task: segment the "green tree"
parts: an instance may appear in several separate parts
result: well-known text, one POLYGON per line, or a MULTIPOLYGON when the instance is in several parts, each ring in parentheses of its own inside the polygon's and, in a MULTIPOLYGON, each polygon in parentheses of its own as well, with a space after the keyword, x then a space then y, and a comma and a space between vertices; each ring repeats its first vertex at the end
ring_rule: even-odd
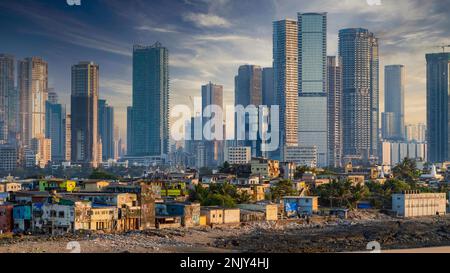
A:
POLYGON ((89 177, 89 179, 98 179, 113 180, 117 180, 118 178, 118 177, 114 175, 104 171, 97 169, 95 169, 89 177))
POLYGON ((412 185, 414 187, 420 175, 420 171, 417 169, 417 165, 413 159, 405 158, 405 159, 393 168, 393 172, 394 176, 395 179, 400 180, 407 182, 412 185))
POLYGON ((292 181, 288 180, 280 180, 276 185, 271 188, 271 194, 272 200, 279 200, 284 197, 287 196, 294 196, 298 195, 298 192, 294 189, 292 181))

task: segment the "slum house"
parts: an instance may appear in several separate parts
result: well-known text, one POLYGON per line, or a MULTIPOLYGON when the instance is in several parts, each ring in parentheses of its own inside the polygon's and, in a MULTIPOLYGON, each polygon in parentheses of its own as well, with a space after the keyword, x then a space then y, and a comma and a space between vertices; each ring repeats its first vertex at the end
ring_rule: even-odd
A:
POLYGON ((20 183, 14 182, 1 182, 0 185, 0 192, 7 192, 7 193, 20 191, 22 190, 22 186, 20 183))
POLYGON ((43 192, 45 191, 49 192, 53 191, 60 192, 72 192, 76 189, 77 185, 78 184, 74 181, 70 180, 57 179, 54 179, 50 180, 43 180, 39 181, 39 191, 43 192))
POLYGON ((200 203, 180 203, 174 202, 176 203, 171 203, 157 204, 157 216, 181 216, 181 225, 188 228, 200 225, 200 203))
POLYGON ((241 204, 237 207, 241 209, 241 222, 260 221, 278 221, 278 205, 270 203, 258 203, 256 204, 241 204))
POLYGON ((0 234, 10 233, 12 232, 14 227, 13 216, 13 207, 15 206, 8 204, 2 204, 4 205, 0 205, 0 234))
POLYGON ((306 215, 310 216, 318 212, 318 197, 304 196, 288 196, 283 198, 284 212, 287 217, 300 216, 306 215))
POLYGON ((152 184, 148 184, 144 182, 139 186, 141 186, 140 193, 138 197, 140 201, 141 211, 141 229, 143 230, 150 229, 154 229, 156 226, 155 200, 160 197, 160 192, 161 188, 157 185, 152 184))
POLYGON ((65 194, 64 197, 78 198, 79 200, 90 201, 93 205, 93 207, 98 206, 102 206, 106 207, 111 206, 117 208, 117 219, 114 228, 118 231, 122 231, 139 230, 141 221, 140 217, 141 215, 141 208, 138 203, 138 198, 137 194, 131 193, 109 193, 97 192, 91 193, 84 192, 80 193, 75 193, 65 194))
POLYGON ((83 180, 85 181, 80 181, 80 191, 85 192, 101 192, 105 190, 110 184, 110 182, 103 180, 83 180))
POLYGON ((202 207, 201 210, 201 215, 206 217, 206 225, 210 225, 235 224, 240 223, 240 209, 238 208, 224 208, 216 207, 212 206, 214 207, 202 207))
POLYGON ((32 230, 32 209, 31 205, 15 205, 13 209, 13 216, 14 226, 13 230, 20 232, 31 232, 32 230))

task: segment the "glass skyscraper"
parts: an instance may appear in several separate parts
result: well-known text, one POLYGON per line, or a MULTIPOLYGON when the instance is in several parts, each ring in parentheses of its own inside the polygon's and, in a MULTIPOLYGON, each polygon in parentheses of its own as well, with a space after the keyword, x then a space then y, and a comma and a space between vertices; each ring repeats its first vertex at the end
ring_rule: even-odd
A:
POLYGON ((5 54, 0 54, 0 142, 7 142, 9 133, 10 132, 9 125, 10 118, 9 117, 9 101, 10 103, 9 97, 15 90, 14 86, 15 82, 14 75, 15 75, 14 56, 5 54))
POLYGON ((323 167, 328 166, 328 120, 327 89, 327 13, 298 13, 298 20, 298 79, 298 141, 300 146, 316 146, 318 150, 318 166, 323 167))
MULTIPOLYGON (((235 78, 235 105, 244 107, 255 106, 257 109, 263 104, 262 99, 263 96, 262 91, 262 71, 261 67, 253 65, 244 65, 239 68, 238 74, 235 78)), ((246 115, 245 124, 245 134, 246 136, 245 141, 237 141, 238 146, 246 146, 252 148, 252 154, 254 157, 261 156, 261 141, 250 141, 249 134, 254 134, 259 140, 259 134, 258 125, 259 115, 250 117, 247 113, 246 115), (256 121, 251 127, 250 125, 250 120, 256 121)), ((238 127, 238 121, 236 120, 235 126, 238 127)), ((237 130, 235 130, 236 134, 237 130)))
POLYGON ((342 62, 343 96, 343 146, 344 156, 358 158, 366 162, 371 159, 379 157, 378 151, 379 143, 379 69, 378 40, 375 35, 366 29, 355 28, 339 30, 339 52, 342 62))
POLYGON ((133 156, 162 156, 168 154, 169 146, 169 67, 168 63, 169 56, 168 49, 164 47, 159 43, 155 43, 153 46, 147 46, 135 45, 133 51, 133 90, 132 107, 128 111, 128 127, 131 131, 129 140, 128 155, 133 156))
POLYGON ((427 121, 428 129, 427 133, 428 147, 428 162, 439 163, 450 160, 449 129, 450 124, 449 119, 449 101, 450 83, 449 79, 450 67, 450 53, 426 54, 427 66, 427 121))
POLYGON ((332 56, 327 57, 328 75, 328 105, 329 145, 329 165, 335 167, 342 167, 342 150, 343 146, 342 139, 342 73, 342 66, 338 57, 332 56))
POLYGON ((56 93, 49 93, 49 99, 46 103, 46 138, 51 140, 51 152, 52 162, 60 162, 65 161, 66 145, 66 113, 65 109, 62 105, 58 103, 56 93), (50 99, 51 94, 53 99, 51 101, 50 99))
POLYGON ((400 140, 404 139, 405 117, 405 86, 406 82, 405 67, 402 65, 390 65, 385 67, 385 112, 383 113, 382 124, 382 133, 383 139, 392 140, 400 140))
MULTIPOLYGON (((208 110, 208 106, 214 105, 219 107, 223 110, 223 86, 214 84, 210 82, 202 87, 202 110, 203 116, 202 121, 203 127, 206 132, 217 132, 224 128, 216 128, 212 126, 208 126, 209 122, 212 118, 216 118, 223 122, 223 117, 214 117, 215 114, 208 110)), ((204 151, 202 157, 203 158, 199 167, 216 167, 223 163, 224 157, 223 153, 223 149, 224 142, 221 140, 213 139, 213 135, 208 134, 204 134, 204 141, 202 142, 204 151)))
POLYGON ((280 107, 280 143, 279 160, 285 158, 285 148, 291 146, 298 147, 298 57, 298 25, 296 20, 282 20, 273 22, 273 58, 274 80, 275 91, 277 95, 277 102, 280 107))
POLYGON ((110 159, 114 159, 115 157, 114 152, 115 154, 114 137, 114 108, 107 104, 106 100, 98 100, 98 116, 99 136, 101 140, 102 146, 102 158, 104 162, 110 159))

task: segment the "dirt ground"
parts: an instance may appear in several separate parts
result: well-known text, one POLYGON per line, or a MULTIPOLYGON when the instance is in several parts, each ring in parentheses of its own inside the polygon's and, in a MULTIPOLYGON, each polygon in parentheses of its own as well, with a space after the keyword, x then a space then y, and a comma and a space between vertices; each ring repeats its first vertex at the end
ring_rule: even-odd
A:
POLYGON ((408 220, 392 218, 377 212, 356 212, 350 214, 350 219, 346 220, 318 217, 308 220, 281 220, 277 222, 267 222, 244 223, 237 226, 167 230, 155 230, 122 234, 90 234, 66 235, 61 237, 41 236, 28 236, 0 239, 0 253, 69 253, 73 251, 84 253, 194 253, 247 252, 274 253, 312 253, 347 252, 358 252, 367 251, 367 243, 374 241, 378 242, 382 250, 412 249, 433 247, 450 246, 450 216, 413 219, 408 220))

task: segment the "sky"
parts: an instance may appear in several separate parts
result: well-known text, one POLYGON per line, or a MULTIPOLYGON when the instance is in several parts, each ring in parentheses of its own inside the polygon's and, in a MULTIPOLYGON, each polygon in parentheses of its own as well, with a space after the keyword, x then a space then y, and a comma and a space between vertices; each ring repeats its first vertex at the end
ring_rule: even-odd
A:
POLYGON ((237 0, 81 0, 81 6, 69 6, 65 0, 0 0, 0 53, 14 54, 18 60, 30 56, 42 56, 49 64, 49 84, 59 95, 61 102, 70 109, 70 70, 72 65, 82 61, 94 61, 100 65, 100 97, 107 100, 115 109, 116 124, 120 127, 122 136, 126 137, 126 107, 131 105, 132 81, 132 44, 150 45, 158 41, 169 49, 170 83, 171 104, 191 104, 189 97, 199 97, 201 86, 210 81, 224 86, 226 104, 234 104, 234 78, 240 65, 253 64, 267 67, 272 65, 272 21, 287 18, 296 20, 297 12, 328 12, 328 56, 337 54, 338 32, 342 28, 357 27, 367 28, 380 38, 381 63, 380 67, 381 111, 384 107, 384 65, 401 64, 406 66, 407 79, 406 94, 406 123, 426 122, 426 68, 425 53, 442 52, 441 45, 450 45, 450 0, 237 0))

